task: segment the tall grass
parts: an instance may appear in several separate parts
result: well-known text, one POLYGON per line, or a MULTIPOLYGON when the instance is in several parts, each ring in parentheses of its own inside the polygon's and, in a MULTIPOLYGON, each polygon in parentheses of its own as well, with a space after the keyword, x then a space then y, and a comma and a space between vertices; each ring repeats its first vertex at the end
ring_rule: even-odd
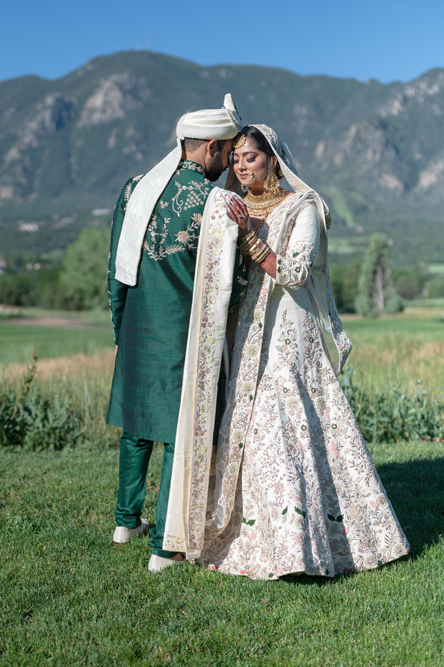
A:
POLYGON ((349 317, 344 318, 344 326, 354 345, 350 358, 350 363, 355 369, 354 379, 357 385, 365 391, 384 390, 387 384, 396 384, 409 394, 414 393, 419 383, 435 398, 441 398, 444 393, 444 316, 430 314, 430 319, 416 318, 416 312, 412 311, 397 317, 374 320, 366 320, 349 317))
MULTIPOLYGON (((68 358, 42 360, 38 365, 34 356, 25 372, 21 366, 9 367, 0 394, 0 445, 35 450, 50 448, 58 449, 83 444, 102 450, 117 443, 119 430, 106 425, 105 421, 113 367, 113 351, 90 356, 78 355, 68 358)), ((413 440, 429 440, 444 441, 444 401, 431 396, 421 387, 417 387, 415 392, 406 392, 396 383, 387 383, 383 390, 363 388, 354 382, 354 369, 349 367, 341 377, 341 381, 366 442, 380 443, 413 440)))
MULTIPOLYGON (((84 443, 91 447, 101 449, 117 443, 119 430, 106 426, 105 419, 113 370, 114 356, 110 331, 90 329, 86 331, 55 329, 33 326, 14 326, 0 325, 0 343, 12 353, 9 360, 16 360, 3 368, 0 394, 0 443, 37 449, 57 448, 84 443), (28 371, 22 362, 24 350, 30 350, 34 341, 41 356, 28 387, 24 387, 28 371), (14 346, 20 346, 25 338, 27 344, 19 353, 14 354, 14 346), (23 338, 16 339, 19 332, 23 338)), ((416 310, 396 317, 368 320, 345 318, 344 325, 354 344, 354 350, 341 380, 365 438, 370 442, 383 442, 418 439, 444 439, 444 319, 438 311, 430 311, 420 320, 416 310)))
POLYGON ((66 358, 50 359, 30 363, 25 371, 21 364, 12 365, 3 370, 3 380, 0 392, 0 444, 36 450, 51 448, 57 449, 84 444, 99 450, 117 444, 120 430, 107 425, 105 421, 112 376, 114 353, 109 351, 88 356, 81 354, 66 358))
POLYGON ((341 382, 364 438, 367 442, 380 443, 387 443, 414 440, 421 441, 432 440, 444 442, 444 400, 438 400, 431 397, 426 390, 419 385, 413 393, 406 392, 397 383, 390 383, 382 390, 375 390, 369 391, 355 385, 353 381, 354 368, 350 366, 341 377, 341 382))

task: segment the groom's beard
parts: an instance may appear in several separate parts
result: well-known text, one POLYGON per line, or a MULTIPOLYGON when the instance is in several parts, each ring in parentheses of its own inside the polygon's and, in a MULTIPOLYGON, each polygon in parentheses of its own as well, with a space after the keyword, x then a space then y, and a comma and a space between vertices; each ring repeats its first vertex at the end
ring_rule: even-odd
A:
POLYGON ((207 179, 211 182, 216 182, 225 169, 222 160, 221 152, 217 152, 213 158, 209 158, 206 164, 205 173, 207 179))

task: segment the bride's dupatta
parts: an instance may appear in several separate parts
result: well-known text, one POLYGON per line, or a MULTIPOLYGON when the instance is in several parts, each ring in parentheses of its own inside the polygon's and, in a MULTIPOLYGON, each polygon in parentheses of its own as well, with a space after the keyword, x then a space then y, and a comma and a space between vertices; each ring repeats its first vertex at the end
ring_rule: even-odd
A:
POLYGON ((229 301, 231 296, 238 227, 227 215, 226 200, 233 195, 216 187, 208 198, 201 222, 190 322, 184 370, 180 408, 176 435, 174 460, 163 546, 164 550, 184 552, 188 560, 199 557, 203 542, 214 429, 217 388, 225 339, 229 301))

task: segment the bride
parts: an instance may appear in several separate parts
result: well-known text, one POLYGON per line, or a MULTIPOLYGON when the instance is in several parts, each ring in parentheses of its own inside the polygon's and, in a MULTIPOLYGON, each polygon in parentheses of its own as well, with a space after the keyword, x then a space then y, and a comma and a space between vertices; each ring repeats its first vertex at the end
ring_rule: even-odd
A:
POLYGON ((221 426, 214 476, 210 476, 205 535, 200 561, 219 571, 259 579, 274 579, 293 572, 332 577, 340 573, 373 568, 405 555, 410 548, 388 499, 337 377, 352 347, 336 312, 327 267, 328 210, 321 197, 298 178, 291 153, 272 129, 262 124, 244 128, 235 141, 233 160, 226 188, 245 192, 243 199, 231 197, 230 216, 239 226, 239 246, 249 261, 249 285, 236 322, 226 408, 221 426), (292 191, 280 188, 280 177, 284 176, 292 191))

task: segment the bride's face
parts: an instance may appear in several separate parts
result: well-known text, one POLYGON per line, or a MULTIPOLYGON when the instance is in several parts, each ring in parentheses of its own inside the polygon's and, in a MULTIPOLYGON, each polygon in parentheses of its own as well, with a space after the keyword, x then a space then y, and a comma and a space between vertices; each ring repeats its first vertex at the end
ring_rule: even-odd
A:
POLYGON ((251 138, 247 137, 244 145, 235 149, 232 159, 233 169, 236 176, 242 185, 246 186, 252 190, 263 189, 264 183, 268 176, 268 166, 266 154, 258 149, 251 138))

